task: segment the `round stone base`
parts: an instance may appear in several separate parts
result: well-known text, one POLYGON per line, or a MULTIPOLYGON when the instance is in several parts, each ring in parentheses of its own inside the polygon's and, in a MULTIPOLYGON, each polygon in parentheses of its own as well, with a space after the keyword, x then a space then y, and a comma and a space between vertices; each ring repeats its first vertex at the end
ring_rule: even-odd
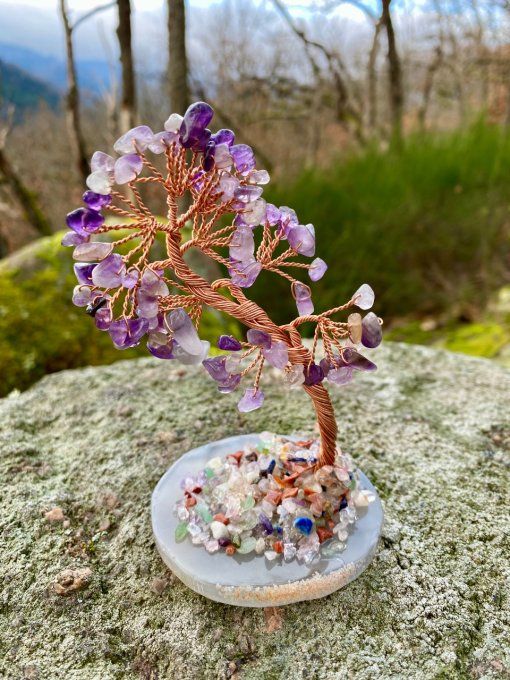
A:
POLYGON ((358 511, 359 517, 351 529, 345 550, 335 556, 318 558, 310 565, 301 564, 295 560, 286 563, 282 558, 274 562, 268 562, 263 555, 236 555, 231 557, 222 552, 210 554, 201 546, 194 545, 188 540, 177 542, 174 535, 179 520, 174 513, 174 504, 182 495, 181 480, 200 471, 212 457, 223 457, 248 445, 256 445, 262 442, 258 434, 251 434, 232 437, 209 443, 184 454, 160 479, 152 495, 152 524, 158 550, 164 562, 189 588, 210 599, 227 604, 250 607, 279 606, 329 595, 354 579, 369 565, 375 553, 383 522, 383 512, 380 500, 375 489, 364 474, 360 472, 360 487, 374 492, 377 498, 364 510, 358 511))

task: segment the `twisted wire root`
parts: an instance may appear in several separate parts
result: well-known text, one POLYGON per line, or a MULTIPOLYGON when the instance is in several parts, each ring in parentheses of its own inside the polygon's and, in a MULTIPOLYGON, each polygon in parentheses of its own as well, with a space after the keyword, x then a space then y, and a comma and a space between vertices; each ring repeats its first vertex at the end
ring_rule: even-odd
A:
MULTIPOLYGON (((301 335, 294 326, 280 327, 271 320, 263 309, 254 302, 246 298, 242 290, 226 279, 218 280, 212 285, 189 268, 183 259, 178 239, 168 235, 166 241, 168 255, 175 273, 198 299, 204 303, 235 318, 250 328, 255 328, 267 332, 273 339, 285 342, 288 347, 290 364, 307 366, 312 360, 312 353, 303 345, 301 335), (215 288, 228 287, 237 302, 224 297, 215 288)), ((327 390, 322 385, 304 386, 304 389, 312 400, 317 416, 321 440, 321 449, 317 467, 334 464, 336 452, 337 425, 332 404, 327 390)))

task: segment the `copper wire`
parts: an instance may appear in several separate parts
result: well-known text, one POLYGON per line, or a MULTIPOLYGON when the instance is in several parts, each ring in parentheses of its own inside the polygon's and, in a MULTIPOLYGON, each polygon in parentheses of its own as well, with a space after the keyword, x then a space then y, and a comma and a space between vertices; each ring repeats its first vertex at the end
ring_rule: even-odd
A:
MULTIPOLYGON (((166 151, 166 178, 140 153, 144 164, 154 175, 150 177, 139 177, 129 184, 138 206, 122 193, 113 190, 112 195, 130 209, 109 205, 108 209, 115 214, 128 218, 133 222, 125 225, 108 225, 100 229, 99 233, 119 229, 135 229, 134 233, 116 242, 117 246, 139 236, 142 241, 124 258, 125 262, 135 253, 142 253, 134 267, 140 271, 147 267, 172 270, 177 281, 163 277, 171 286, 182 291, 184 295, 169 295, 159 299, 161 307, 164 311, 185 306, 197 327, 205 305, 229 315, 248 327, 264 331, 273 339, 287 344, 290 364, 307 367, 314 361, 319 335, 323 338, 325 354, 333 360, 333 347, 343 349, 336 338, 348 335, 348 325, 332 321, 329 317, 353 305, 354 300, 321 314, 301 316, 288 324, 280 326, 273 322, 260 306, 246 297, 243 290, 234 284, 231 279, 222 278, 210 283, 190 268, 182 256, 192 247, 197 247, 205 254, 231 270, 233 265, 212 248, 228 246, 235 225, 230 225, 214 230, 219 218, 232 210, 231 202, 217 204, 219 175, 215 171, 205 180, 201 189, 196 188, 194 177, 200 169, 196 164, 198 154, 193 153, 190 162, 186 163, 186 150, 172 144, 166 151), (165 188, 168 224, 162 224, 152 216, 135 184, 150 181, 160 182, 165 188), (149 263, 148 256, 158 230, 165 233, 166 257, 160 261, 149 263), (311 352, 303 343, 297 327, 306 322, 317 323, 311 352), (193 198, 191 205, 182 213, 178 214, 178 200, 188 190, 193 198), (182 227, 192 218, 193 224, 191 239, 182 244, 182 227)), ((312 400, 317 416, 321 440, 321 447, 317 467, 334 464, 337 448, 337 425, 330 397, 323 384, 309 385, 302 386, 312 400)), ((263 228, 262 239, 257 251, 257 259, 265 269, 272 271, 294 283, 295 279, 278 268, 294 266, 305 269, 311 265, 288 261, 298 253, 289 248, 272 260, 273 254, 280 241, 279 232, 272 236, 268 223, 263 228)), ((245 358, 258 350, 256 358, 241 373, 245 375, 257 367, 254 388, 258 388, 265 359, 259 348, 242 343, 247 348, 240 357, 245 358)), ((126 316, 129 303, 134 310, 139 282, 126 293, 122 313, 126 316)), ((113 304, 120 295, 119 291, 112 298, 113 304)))

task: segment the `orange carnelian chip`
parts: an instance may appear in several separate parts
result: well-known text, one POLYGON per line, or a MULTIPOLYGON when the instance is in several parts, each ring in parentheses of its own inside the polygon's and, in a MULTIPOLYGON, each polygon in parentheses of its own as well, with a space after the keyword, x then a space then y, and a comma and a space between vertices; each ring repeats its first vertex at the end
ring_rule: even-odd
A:
POLYGON ((293 483, 300 475, 309 470, 313 468, 313 465, 308 465, 310 466, 301 467, 295 472, 289 476, 286 477, 282 480, 277 479, 273 474, 273 478, 281 485, 285 485, 293 483))
POLYGON ((302 440, 304 441, 299 441, 295 442, 295 445, 298 446, 302 448, 309 448, 313 442, 313 440, 302 440))
POLYGON ((288 498, 296 496, 298 492, 298 488, 294 487, 295 488, 288 488, 283 491, 282 498, 288 498))
POLYGON ((282 497, 282 493, 278 491, 270 490, 267 494, 265 498, 268 502, 276 506, 277 505, 281 502, 282 497))
POLYGON ((226 525, 229 524, 229 518, 227 518, 224 514, 220 513, 213 515, 213 519, 216 521, 218 521, 226 525))
POLYGON ((320 543, 322 543, 327 540, 333 536, 333 532, 327 529, 323 528, 317 528, 317 532, 319 539, 320 543))

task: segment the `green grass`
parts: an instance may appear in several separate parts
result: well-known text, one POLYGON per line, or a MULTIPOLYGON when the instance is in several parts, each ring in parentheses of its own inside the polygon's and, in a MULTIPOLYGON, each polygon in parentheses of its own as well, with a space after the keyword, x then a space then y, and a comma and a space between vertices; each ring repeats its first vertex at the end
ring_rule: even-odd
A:
MULTIPOLYGON (((338 305, 347 299, 362 282, 370 282, 377 294, 376 311, 389 320, 408 315, 438 314, 456 316, 482 309, 491 292, 505 282, 509 267, 510 175, 510 135, 504 130, 481 121, 466 130, 448 134, 410 137, 402 151, 369 149, 360 154, 339 159, 329 170, 317 169, 304 172, 289 186, 278 185, 267 197, 278 205, 289 205, 296 209, 302 223, 313 222, 317 233, 317 255, 323 257, 330 267, 321 283, 312 285, 317 310, 338 305)), ((275 294, 271 296, 275 317, 281 322, 293 317, 295 309, 285 281, 278 281, 275 294)), ((254 288, 255 294, 262 302, 267 296, 267 285, 260 281, 254 288)))

